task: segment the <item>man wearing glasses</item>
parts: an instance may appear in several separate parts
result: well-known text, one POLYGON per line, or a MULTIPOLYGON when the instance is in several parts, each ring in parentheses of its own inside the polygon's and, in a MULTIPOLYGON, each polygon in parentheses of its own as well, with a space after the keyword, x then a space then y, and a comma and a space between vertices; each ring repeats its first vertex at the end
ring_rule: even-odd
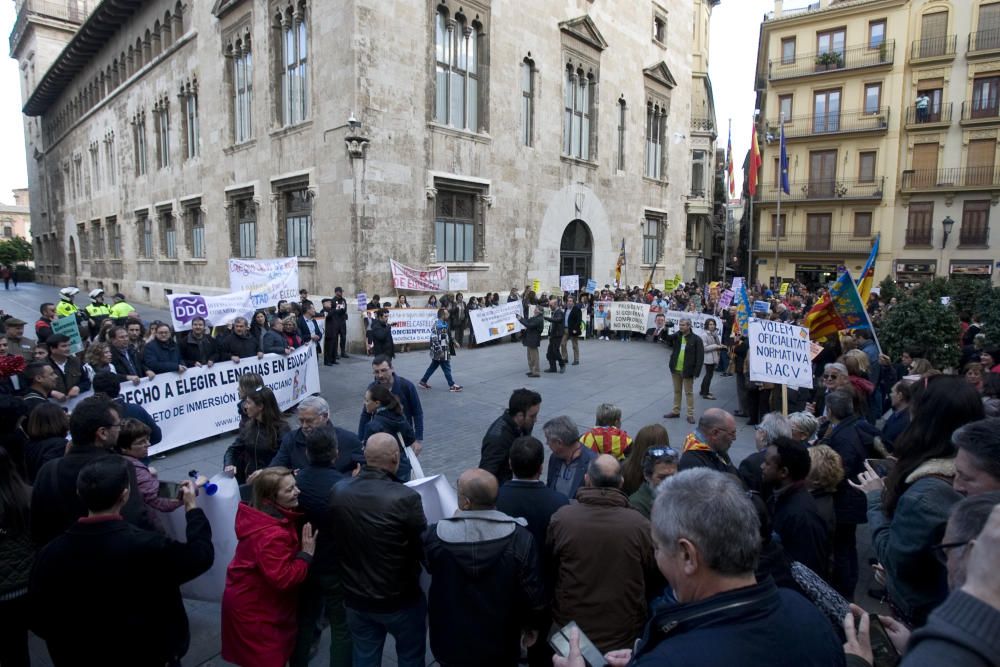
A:
POLYGON ((717 408, 710 408, 704 412, 698 422, 696 430, 689 434, 685 440, 683 451, 678 467, 680 471, 698 467, 707 467, 720 472, 729 473, 738 476, 738 472, 727 453, 736 437, 736 428, 734 416, 727 411, 717 408))
MULTIPOLYGON (((77 493, 77 478, 81 469, 93 460, 107 456, 117 456, 111 452, 118 439, 121 419, 114 402, 103 395, 83 399, 74 409, 70 419, 70 432, 72 444, 65 456, 45 463, 38 472, 33 488, 31 506, 31 530, 34 541, 40 548, 61 534, 80 518, 87 515, 87 509, 77 493)), ((128 466, 130 495, 121 513, 128 522, 146 529, 153 529, 146 517, 142 496, 138 491, 133 466, 128 466)))

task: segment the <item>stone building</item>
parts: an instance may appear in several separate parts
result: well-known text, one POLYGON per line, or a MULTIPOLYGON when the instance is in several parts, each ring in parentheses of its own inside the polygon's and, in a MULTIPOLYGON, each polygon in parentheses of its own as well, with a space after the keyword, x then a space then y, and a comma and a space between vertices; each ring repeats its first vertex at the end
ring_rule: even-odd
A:
MULTIPOLYGON (((549 289, 566 273, 610 283, 623 238, 626 245, 628 282, 641 283, 656 262, 656 281, 683 270, 692 164, 693 105, 692 32, 709 19, 714 0, 693 3, 479 0, 340 1, 320 0, 127 0, 20 0, 10 54, 20 62, 37 271, 45 281, 125 291, 133 299, 162 303, 164 293, 182 291, 227 292, 229 257, 299 256, 302 287, 324 295, 336 285, 370 293, 390 293, 389 258, 414 266, 440 265, 468 274, 470 292, 503 291, 537 278, 549 289)), ((706 183, 710 183, 714 145, 707 144, 706 183)), ((707 90, 707 56, 697 75, 707 90)))
POLYGON ((0 203, 0 239, 21 238, 31 242, 30 213, 29 195, 27 188, 13 189, 14 204, 0 203))

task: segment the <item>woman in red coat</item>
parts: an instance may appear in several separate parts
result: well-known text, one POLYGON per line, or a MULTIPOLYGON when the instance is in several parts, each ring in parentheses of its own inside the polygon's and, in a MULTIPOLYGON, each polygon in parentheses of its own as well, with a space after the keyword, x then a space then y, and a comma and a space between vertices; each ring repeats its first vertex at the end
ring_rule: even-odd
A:
POLYGON ((303 527, 300 543, 297 525, 303 514, 297 512, 299 492, 292 471, 281 466, 263 469, 254 480, 252 504, 239 504, 236 519, 236 533, 239 541, 232 561, 228 567, 222 606, 222 657, 227 661, 246 667, 284 667, 293 652, 297 631, 298 586, 305 580, 315 545, 315 536, 309 523, 303 527))

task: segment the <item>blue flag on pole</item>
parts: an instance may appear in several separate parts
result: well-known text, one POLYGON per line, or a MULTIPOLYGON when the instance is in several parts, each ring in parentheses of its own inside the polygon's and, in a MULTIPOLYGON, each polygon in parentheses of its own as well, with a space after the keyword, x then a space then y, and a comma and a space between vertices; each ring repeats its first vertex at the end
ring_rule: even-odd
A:
POLYGON ((784 124, 781 122, 780 133, 780 186, 782 191, 786 194, 790 194, 790 186, 788 178, 788 160, 784 129, 784 124))

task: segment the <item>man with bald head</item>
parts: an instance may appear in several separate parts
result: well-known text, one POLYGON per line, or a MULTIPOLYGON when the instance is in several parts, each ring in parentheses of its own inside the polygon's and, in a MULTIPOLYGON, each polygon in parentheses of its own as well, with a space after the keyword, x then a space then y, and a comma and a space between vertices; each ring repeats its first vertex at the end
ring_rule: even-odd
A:
POLYGON ((430 649, 440 665, 517 665, 523 633, 528 645, 537 639, 537 620, 546 603, 536 547, 525 519, 511 517, 495 509, 499 485, 493 473, 478 468, 465 471, 458 480, 458 509, 453 517, 443 519, 430 527, 425 536, 426 565, 432 577, 429 594, 430 649))
POLYGON ((397 664, 401 667, 423 667, 426 648, 426 601, 419 584, 423 551, 422 535, 427 525, 420 495, 394 478, 400 459, 399 445, 393 436, 379 432, 368 438, 364 449, 365 464, 357 477, 334 486, 329 498, 329 523, 335 535, 334 548, 340 567, 347 618, 352 637, 353 665, 357 667, 377 667, 381 665, 386 634, 392 634, 396 642, 397 664))
POLYGON ((717 408, 710 408, 703 413, 695 430, 686 437, 681 458, 678 467, 679 471, 697 467, 707 467, 720 472, 740 475, 727 453, 736 437, 736 426, 734 416, 727 411, 717 408))
POLYGON ((605 453, 588 464, 583 486, 576 495, 577 503, 564 506, 553 515, 548 528, 547 548, 554 561, 555 577, 553 620, 560 627, 574 620, 602 653, 632 646, 641 633, 646 619, 647 601, 662 591, 662 580, 656 565, 649 521, 638 511, 631 507, 624 492, 621 466, 615 457, 605 453))

